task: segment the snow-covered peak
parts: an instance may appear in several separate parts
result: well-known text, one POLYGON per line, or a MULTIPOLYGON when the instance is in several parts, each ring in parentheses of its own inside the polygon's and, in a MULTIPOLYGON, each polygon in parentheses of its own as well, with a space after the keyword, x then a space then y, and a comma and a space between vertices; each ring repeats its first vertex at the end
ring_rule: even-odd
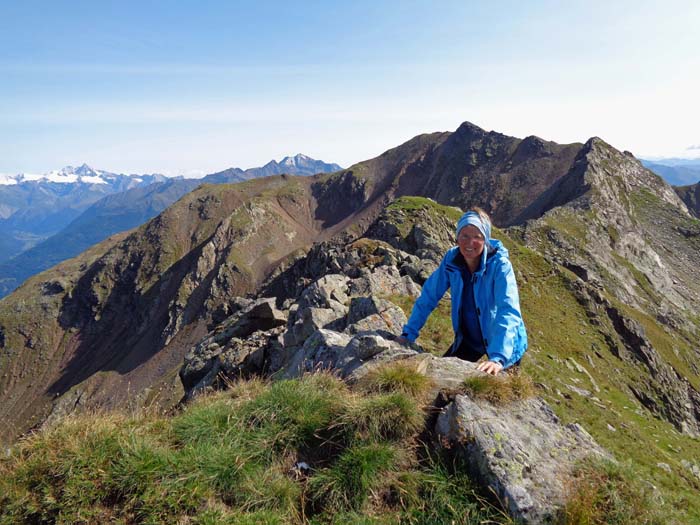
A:
POLYGON ((130 175, 118 174, 102 170, 96 170, 85 163, 78 167, 68 166, 39 175, 29 174, 24 173, 15 175, 5 174, 0 174, 0 185, 16 185, 30 182, 68 184, 106 184, 111 186, 120 187, 119 191, 136 185, 147 184, 159 181, 163 177, 159 175, 130 175))
POLYGON ((280 163, 281 165, 292 166, 299 166, 300 164, 314 160, 307 156, 300 153, 293 157, 287 156, 282 159, 280 163))
POLYGON ((20 176, 16 175, 6 174, 0 173, 0 185, 14 185, 18 184, 18 177, 20 176))
POLYGON ((76 168, 72 166, 67 166, 59 170, 54 170, 46 174, 41 178, 49 182, 60 183, 73 183, 80 182, 90 184, 102 184, 106 183, 102 175, 108 172, 96 171, 86 164, 83 164, 76 168))

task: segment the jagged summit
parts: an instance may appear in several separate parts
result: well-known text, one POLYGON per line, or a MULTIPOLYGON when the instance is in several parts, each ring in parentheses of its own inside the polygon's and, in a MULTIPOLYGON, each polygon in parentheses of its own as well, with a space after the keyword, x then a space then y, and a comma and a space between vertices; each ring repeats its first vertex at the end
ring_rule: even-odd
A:
POLYGON ((333 172, 342 169, 339 165, 318 160, 312 158, 302 154, 298 154, 293 157, 286 156, 279 162, 272 160, 261 167, 251 168, 244 170, 237 168, 230 168, 221 172, 208 175, 202 179, 205 182, 221 183, 224 182, 240 182, 256 178, 281 174, 300 175, 307 176, 322 173, 333 172))

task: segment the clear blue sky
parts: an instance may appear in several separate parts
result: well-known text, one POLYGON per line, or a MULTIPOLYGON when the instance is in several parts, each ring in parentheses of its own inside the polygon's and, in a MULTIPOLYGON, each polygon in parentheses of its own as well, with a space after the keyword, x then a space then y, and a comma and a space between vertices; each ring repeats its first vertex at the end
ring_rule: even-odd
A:
POLYGON ((533 134, 562 143, 586 140, 594 135, 640 156, 700 156, 700 1, 466 1, 232 1, 0 1, 0 173, 38 173, 84 162, 109 171, 183 174, 207 173, 233 166, 250 167, 297 152, 344 165, 373 157, 420 133, 451 130, 468 120, 486 129, 521 137, 533 134))

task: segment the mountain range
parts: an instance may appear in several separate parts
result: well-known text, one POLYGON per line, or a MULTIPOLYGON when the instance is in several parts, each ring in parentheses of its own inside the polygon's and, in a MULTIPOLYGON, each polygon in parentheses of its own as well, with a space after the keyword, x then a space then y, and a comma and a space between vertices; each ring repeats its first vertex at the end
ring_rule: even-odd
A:
POLYGON ((5 201, 8 217, 0 222, 0 253, 0 299, 8 294, 27 278, 81 252, 111 235, 140 225, 155 216, 186 193, 203 183, 228 183, 284 173, 300 175, 309 175, 340 170, 340 166, 313 159, 302 154, 291 157, 284 157, 279 163, 273 160, 261 167, 244 170, 233 168, 208 175, 201 179, 167 179, 162 176, 122 175, 93 170, 85 164, 76 169, 70 167, 41 177, 20 175, 11 179, 15 183, 7 187, 4 195, 0 185, 0 209, 5 201), (25 201, 16 202, 15 207, 7 205, 12 201, 11 194, 18 195, 24 193, 25 201), (61 199, 40 199, 37 195, 51 195, 61 191, 61 199), (95 196, 109 193, 95 202, 95 196), (72 217, 71 222, 64 224, 65 220, 72 217))
POLYGON ((661 176, 672 185, 679 186, 691 185, 700 182, 700 159, 693 160, 689 159, 674 159, 661 159, 656 161, 646 160, 641 160, 644 166, 661 176))
MULTIPOLYGON (((636 474, 655 488, 660 504, 700 520, 700 367, 700 285, 695 272, 700 255, 700 219, 678 192, 629 153, 619 151, 595 136, 582 143, 558 144, 532 136, 521 139, 487 131, 465 121, 456 131, 420 135, 377 157, 331 173, 309 176, 277 175, 231 184, 202 184, 135 230, 115 234, 79 255, 33 277, 0 302, 0 415, 4 423, 0 436, 5 442, 66 414, 112 407, 175 406, 201 378, 191 379, 182 371, 184 359, 219 360, 231 370, 230 382, 243 371, 235 359, 246 345, 257 345, 250 358, 259 373, 279 369, 279 360, 291 359, 316 330, 334 329, 346 292, 332 292, 328 308, 308 307, 310 282, 363 278, 371 281, 376 270, 420 285, 453 240, 453 220, 463 210, 479 204, 491 214, 511 255, 521 291, 522 308, 531 344, 522 365, 562 421, 582 425, 621 462, 632 461, 636 474), (237 339, 230 332, 231 320, 249 300, 270 297, 288 320, 279 332, 249 331, 237 339), (231 340, 224 348, 211 342, 225 337, 231 340)), ((449 314, 436 313, 439 323, 425 334, 422 344, 443 351, 449 340, 449 314)), ((400 287, 388 285, 380 298, 410 308, 411 300, 400 287)))
POLYGON ((0 178, 0 262, 7 260, 56 233, 66 226, 86 209, 103 197, 137 187, 165 181, 166 177, 159 175, 131 175, 117 174, 101 170, 95 170, 84 164, 76 168, 71 166, 39 176, 21 174, 12 176, 4 175, 0 178))

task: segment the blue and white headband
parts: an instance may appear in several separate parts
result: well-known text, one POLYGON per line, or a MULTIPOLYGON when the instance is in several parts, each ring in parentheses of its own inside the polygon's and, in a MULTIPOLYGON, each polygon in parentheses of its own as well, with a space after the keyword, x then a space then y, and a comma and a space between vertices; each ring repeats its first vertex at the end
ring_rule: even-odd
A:
POLYGON ((460 231, 466 226, 471 225, 475 226, 480 232, 483 235, 487 249, 489 249, 490 245, 489 241, 491 237, 491 224, 487 221, 483 221, 478 213, 473 211, 468 211, 462 215, 457 224, 456 231, 456 235, 459 236, 460 231))

